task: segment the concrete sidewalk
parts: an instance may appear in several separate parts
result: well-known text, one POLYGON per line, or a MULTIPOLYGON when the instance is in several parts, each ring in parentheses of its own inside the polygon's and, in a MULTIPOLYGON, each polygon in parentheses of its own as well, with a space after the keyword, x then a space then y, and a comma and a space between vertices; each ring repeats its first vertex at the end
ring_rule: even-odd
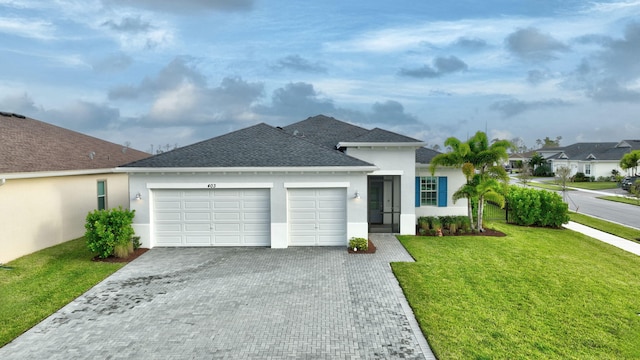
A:
POLYGON ((640 256, 640 244, 596 229, 577 223, 571 221, 567 224, 563 225, 565 228, 581 233, 619 248, 632 253, 640 256))

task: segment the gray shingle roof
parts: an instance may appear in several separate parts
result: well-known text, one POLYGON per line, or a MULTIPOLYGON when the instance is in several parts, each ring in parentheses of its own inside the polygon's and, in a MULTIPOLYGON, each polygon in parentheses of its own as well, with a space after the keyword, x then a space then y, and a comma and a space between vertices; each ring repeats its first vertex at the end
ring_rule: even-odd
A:
POLYGON ((591 159, 596 160, 611 160, 615 161, 619 160, 627 153, 634 150, 633 145, 637 145, 640 150, 640 141, 633 140, 624 141, 632 147, 622 147, 616 146, 621 143, 615 142, 581 143, 573 144, 565 147, 561 147, 550 149, 541 149, 545 151, 557 151, 557 153, 549 158, 552 159, 565 159, 564 156, 570 160, 587 160, 591 159))
POLYGON ((315 143, 335 150, 337 144, 348 139, 354 139, 369 132, 369 130, 343 122, 334 118, 322 115, 318 115, 290 125, 283 127, 284 130, 299 137, 303 137, 315 143))
POLYGON ((342 142, 352 142, 375 143, 404 143, 402 142, 411 143, 421 143, 422 141, 392 132, 379 128, 375 128, 353 139, 346 139, 342 142))
POLYGON ((373 166, 371 164, 349 156, 343 153, 315 144, 300 136, 295 136, 282 129, 275 128, 266 124, 263 123, 239 130, 191 145, 180 148, 145 159, 127 164, 122 167, 180 167, 184 168, 199 167, 324 167, 349 166, 373 166))
POLYGON ((341 121, 334 118, 322 115, 318 115, 282 128, 286 131, 297 136, 304 137, 310 141, 332 149, 335 149, 338 144, 342 142, 383 143, 422 142, 422 141, 379 128, 375 128, 370 130, 341 121))
POLYGON ((416 149, 416 163, 425 164, 430 164, 432 160, 436 155, 440 154, 441 153, 435 150, 423 147, 416 149))
POLYGON ((106 141, 16 114, 0 112, 0 173, 21 173, 51 171, 61 171, 115 168, 119 165, 151 156, 150 154, 106 141))

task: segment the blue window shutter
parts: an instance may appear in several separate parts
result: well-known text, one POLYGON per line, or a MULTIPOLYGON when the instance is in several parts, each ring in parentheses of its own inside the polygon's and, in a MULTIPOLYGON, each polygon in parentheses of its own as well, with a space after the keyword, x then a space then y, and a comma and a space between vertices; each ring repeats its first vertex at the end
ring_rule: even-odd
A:
POLYGON ((447 177, 438 177, 438 207, 447 207, 447 177))
POLYGON ((415 207, 419 207, 421 206, 420 191, 420 186, 421 184, 420 177, 415 177, 415 207))

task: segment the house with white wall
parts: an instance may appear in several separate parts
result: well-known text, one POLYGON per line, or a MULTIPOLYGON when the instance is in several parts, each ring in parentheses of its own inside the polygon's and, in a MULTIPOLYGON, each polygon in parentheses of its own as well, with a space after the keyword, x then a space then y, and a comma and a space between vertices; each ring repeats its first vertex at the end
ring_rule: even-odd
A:
POLYGON ((128 207, 130 202, 128 198, 128 179, 126 174, 114 172, 116 166, 150 156, 146 153, 92 137, 14 113, 0 112, 0 263, 5 263, 21 256, 70 240, 83 236, 85 219, 88 212, 99 208, 128 207))
POLYGON ((367 129, 332 118, 320 115, 283 127, 274 127, 263 123, 121 166, 118 171, 129 175, 130 208, 136 210, 134 228, 145 247, 166 246, 264 246, 274 248, 285 248, 291 246, 345 246, 351 237, 367 237, 369 232, 383 231, 404 234, 415 234, 416 217, 424 215, 466 215, 466 202, 452 203, 451 196, 465 181, 460 169, 440 169, 433 177, 428 167, 429 161, 437 152, 425 148, 422 141, 381 129, 367 129))
POLYGON ((536 151, 547 160, 554 173, 560 167, 568 167, 571 171, 571 175, 575 175, 578 171, 589 177, 593 177, 596 179, 603 177, 609 178, 612 174, 613 169, 617 171, 621 174, 625 174, 625 170, 622 170, 619 163, 624 155, 634 150, 640 150, 640 140, 624 140, 617 142, 576 143, 568 146, 555 148, 544 148, 536 151))

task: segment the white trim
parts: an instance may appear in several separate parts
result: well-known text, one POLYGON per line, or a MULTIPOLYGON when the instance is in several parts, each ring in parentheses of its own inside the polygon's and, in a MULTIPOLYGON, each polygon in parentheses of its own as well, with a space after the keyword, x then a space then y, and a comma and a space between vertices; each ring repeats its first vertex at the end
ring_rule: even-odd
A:
POLYGON ((339 142, 337 147, 381 147, 386 148, 393 147, 397 147, 401 148, 406 147, 414 147, 419 148, 427 145, 427 143, 421 142, 339 142))
POLYGON ((246 189, 269 188, 273 188, 273 183, 224 183, 216 182, 214 183, 147 183, 146 185, 147 189, 246 189))
POLYGON ((393 175, 397 175, 401 176, 404 175, 404 171, 402 170, 379 170, 371 173, 368 175, 378 176, 393 175))
POLYGON ((26 172, 10 173, 0 174, 0 177, 8 180, 17 179, 43 178, 50 177, 78 176, 83 175, 87 175, 108 174, 117 173, 116 168, 104 168, 102 169, 92 169, 74 170, 52 171, 30 172, 26 172))
POLYGON ((284 188, 346 188, 350 187, 350 182, 314 182, 312 183, 284 183, 284 188))
POLYGON ((123 173, 187 173, 277 173, 305 173, 314 172, 318 173, 333 172, 360 172, 365 173, 377 170, 377 166, 318 166, 314 167, 196 167, 182 168, 160 167, 156 168, 152 167, 139 167, 125 168, 119 167, 114 169, 114 172, 123 173))

